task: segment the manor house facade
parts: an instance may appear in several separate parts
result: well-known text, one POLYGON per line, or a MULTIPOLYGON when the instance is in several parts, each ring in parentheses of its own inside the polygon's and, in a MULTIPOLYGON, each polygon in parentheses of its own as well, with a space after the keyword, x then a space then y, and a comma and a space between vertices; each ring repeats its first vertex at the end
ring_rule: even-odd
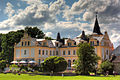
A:
POLYGON ((74 61, 77 59, 77 55, 76 53, 78 48, 80 48, 76 46, 80 43, 84 43, 85 42, 90 43, 91 46, 94 46, 95 50, 95 52, 99 57, 100 55, 101 59, 98 63, 99 64, 103 61, 110 58, 111 53, 113 49, 113 45, 109 38, 108 34, 107 33, 106 31, 104 34, 101 33, 99 25, 97 18, 97 15, 96 18, 94 26, 93 33, 88 37, 90 38, 87 38, 84 31, 81 33, 83 34, 73 39, 67 38, 69 39, 61 39, 60 34, 60 33, 57 34, 57 38, 58 39, 54 40, 38 39, 30 37, 27 33, 24 33, 24 35, 21 39, 19 43, 15 44, 14 49, 14 59, 15 61, 22 60, 28 61, 32 60, 36 61, 38 65, 48 57, 51 56, 60 56, 65 58, 68 63, 68 69, 71 69, 72 66, 74 61))

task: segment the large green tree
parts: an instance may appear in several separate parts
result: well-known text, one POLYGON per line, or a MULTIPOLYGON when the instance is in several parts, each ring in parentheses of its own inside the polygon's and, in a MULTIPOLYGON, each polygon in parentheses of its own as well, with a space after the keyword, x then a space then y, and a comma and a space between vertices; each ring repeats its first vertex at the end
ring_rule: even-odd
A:
POLYGON ((78 45, 79 49, 77 50, 77 54, 78 58, 76 62, 75 61, 75 65, 76 73, 84 75, 88 75, 90 71, 91 72, 95 70, 95 66, 97 63, 99 58, 95 53, 94 48, 92 45, 91 47, 89 43, 81 43, 78 45))
POLYGON ((43 30, 38 29, 40 28, 34 27, 26 27, 25 30, 32 38, 44 38, 45 34, 41 31, 43 30))
POLYGON ((54 72, 52 73, 56 72, 60 72, 66 70, 67 66, 67 62, 66 61, 63 57, 52 56, 47 58, 46 58, 42 64, 41 65, 42 68, 44 72, 54 72))
POLYGON ((1 38, 2 42, 1 44, 2 50, 0 54, 0 59, 3 60, 8 60, 6 61, 11 62, 13 60, 14 52, 14 44, 19 42, 21 38, 23 35, 24 31, 22 30, 20 30, 16 32, 12 31, 6 34, 3 34, 1 38))

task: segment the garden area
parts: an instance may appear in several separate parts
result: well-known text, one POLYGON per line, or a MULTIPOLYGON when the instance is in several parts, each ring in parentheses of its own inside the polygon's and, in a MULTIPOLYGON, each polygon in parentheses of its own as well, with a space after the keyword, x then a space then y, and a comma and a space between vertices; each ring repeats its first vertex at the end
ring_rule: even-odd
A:
POLYGON ((115 76, 115 77, 112 75, 106 76, 108 77, 104 76, 49 76, 39 75, 35 75, 23 74, 19 75, 15 74, 17 75, 10 73, 5 74, 1 73, 0 76, 0 80, 120 80, 120 74, 119 76, 115 76))

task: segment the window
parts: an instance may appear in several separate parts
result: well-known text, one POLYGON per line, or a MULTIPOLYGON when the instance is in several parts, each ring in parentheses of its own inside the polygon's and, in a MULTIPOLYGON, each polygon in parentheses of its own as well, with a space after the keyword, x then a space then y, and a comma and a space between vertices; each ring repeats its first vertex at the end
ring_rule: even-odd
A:
POLYGON ((52 55, 52 51, 50 49, 50 55, 52 55))
POLYGON ((44 55, 44 50, 42 50, 42 55, 44 55))
POLYGON ((46 46, 47 45, 46 42, 43 42, 43 46, 46 46))
POLYGON ((70 55, 70 50, 68 50, 68 55, 70 55))
POLYGON ((63 52, 63 55, 65 55, 65 49, 63 52))
POLYGON ((29 47, 30 43, 28 40, 28 45, 29 47))
POLYGON ((39 55, 41 55, 41 50, 39 50, 39 55))
POLYGON ((25 45, 26 47, 27 43, 25 40, 25 45))
POLYGON ((73 55, 77 54, 76 53, 75 49, 74 51, 73 49, 73 55))
POLYGON ((97 46, 99 46, 99 41, 97 41, 97 46))
POLYGON ((56 51, 56 55, 58 55, 58 51, 56 51))
POLYGON ((39 63, 38 63, 40 66, 41 61, 39 58, 39 63))
POLYGON ((58 47, 58 43, 56 43, 56 47, 58 47))
POLYGON ((24 43, 22 41, 22 47, 24 43))
POLYGON ((91 41, 90 44, 92 46, 94 46, 94 41, 91 41))
POLYGON ((68 46, 71 46, 71 43, 68 43, 68 46))
POLYGON ((76 45, 76 42, 74 42, 74 45, 76 45))
POLYGON ((68 67, 71 67, 71 60, 68 60, 68 67))
POLYGON ((48 55, 48 50, 46 50, 46 55, 48 55))
POLYGON ((26 55, 26 50, 24 50, 24 55, 26 55))
POLYGON ((53 51, 53 55, 55 55, 55 51, 53 51))

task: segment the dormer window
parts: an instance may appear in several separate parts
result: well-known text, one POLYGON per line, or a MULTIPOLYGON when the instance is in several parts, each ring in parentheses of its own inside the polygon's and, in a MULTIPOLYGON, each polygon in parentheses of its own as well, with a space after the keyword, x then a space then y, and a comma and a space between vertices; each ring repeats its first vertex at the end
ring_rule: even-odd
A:
POLYGON ((46 42, 43 42, 43 46, 47 46, 46 42))
POLYGON ((74 45, 76 45, 76 42, 74 42, 74 45))
POLYGON ((71 46, 71 43, 69 41, 68 46, 71 46))
POLYGON ((56 43, 56 47, 58 47, 58 43, 56 43))

